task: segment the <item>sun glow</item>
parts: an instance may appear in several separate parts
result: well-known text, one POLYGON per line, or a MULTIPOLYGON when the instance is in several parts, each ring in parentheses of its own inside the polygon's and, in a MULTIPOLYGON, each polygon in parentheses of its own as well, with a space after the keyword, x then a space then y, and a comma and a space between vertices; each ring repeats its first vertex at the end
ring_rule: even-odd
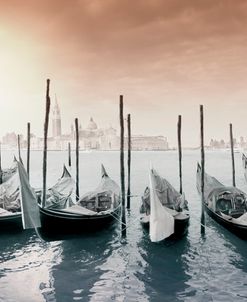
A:
POLYGON ((2 34, 0 31, 1 46, 0 51, 0 74, 1 84, 6 91, 10 89, 11 94, 15 92, 10 88, 15 86, 14 90, 22 86, 23 82, 26 82, 32 80, 32 76, 36 68, 32 51, 32 44, 24 39, 18 35, 6 32, 2 34))
POLYGON ((35 110, 31 107, 35 106, 42 99, 36 94, 40 92, 42 73, 41 66, 34 43, 27 38, 17 32, 7 31, 2 28, 0 31, 0 39, 1 43, 0 52, 0 97, 1 119, 1 126, 0 135, 3 135, 5 132, 20 128, 20 123, 25 130, 26 122, 31 119, 30 112, 35 116, 35 110))

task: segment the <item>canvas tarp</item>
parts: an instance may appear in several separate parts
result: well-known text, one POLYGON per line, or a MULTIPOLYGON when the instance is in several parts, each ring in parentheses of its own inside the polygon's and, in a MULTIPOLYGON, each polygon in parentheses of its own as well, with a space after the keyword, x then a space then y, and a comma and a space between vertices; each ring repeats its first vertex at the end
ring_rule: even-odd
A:
POLYGON ((83 195, 77 203, 73 202, 74 191, 75 187, 75 183, 70 174, 64 166, 64 172, 62 176, 54 186, 48 190, 47 194, 46 207, 51 210, 74 214, 82 215, 101 215, 106 214, 112 212, 112 208, 116 208, 119 204, 120 189, 118 185, 108 176, 103 166, 102 167, 102 178, 100 183, 98 187, 93 191, 87 193, 83 195), (99 207, 95 208, 95 201, 100 197, 102 203, 101 208, 99 207), (94 205, 92 208, 88 205, 93 202, 92 201, 93 200, 94 205), (110 206, 109 208, 108 204, 113 202, 110 206), (105 203, 108 206, 104 207, 105 203))
POLYGON ((169 196, 172 194, 173 190, 168 190, 167 182, 159 177, 155 170, 151 169, 150 174, 150 227, 149 232, 151 241, 156 242, 160 241, 168 237, 174 233, 174 219, 173 215, 169 212, 168 208, 164 204, 169 204, 170 204, 169 200, 169 196), (160 198, 164 197, 164 203, 163 205, 160 198))
POLYGON ((81 206, 82 205, 74 205, 68 208, 59 210, 59 211, 74 214, 92 216, 98 216, 112 212, 111 210, 104 211, 98 212, 96 212, 81 206))
POLYGON ((16 172, 4 183, 0 185, 0 205, 1 209, 0 214, 2 216, 13 216, 22 213, 22 221, 24 229, 38 227, 40 226, 39 211, 36 197, 34 193, 32 188, 30 187, 27 174, 23 166, 20 162, 15 161, 16 168, 15 170, 16 172))
POLYGON ((11 167, 7 169, 2 169, 2 183, 4 183, 12 177, 13 175, 17 173, 17 165, 15 157, 13 163, 11 167))
MULTIPOLYGON (((246 194, 238 188, 225 186, 221 183, 215 178, 205 173, 204 176, 204 198, 206 202, 208 207, 214 211, 218 211, 222 212, 224 211, 228 212, 235 209, 239 209, 246 210, 246 194)), ((201 168, 198 163, 197 174, 197 185, 200 192, 201 189, 201 168)), ((223 213, 222 214, 223 217, 223 213)))
MULTIPOLYGON (((46 197, 45 208, 58 209, 63 209, 71 206, 75 204, 75 182, 68 171, 64 165, 64 168, 62 176, 62 177, 58 179, 57 183, 46 191, 46 197)), ((42 190, 38 190, 37 189, 36 194, 41 203, 42 194, 42 190)))
POLYGON ((19 161, 18 164, 18 168, 20 183, 20 196, 22 212, 22 218, 23 228, 25 229, 32 228, 36 228, 41 226, 40 218, 39 213, 39 208, 36 195, 34 191, 31 187, 29 183, 28 176, 23 166, 19 161))
POLYGON ((105 170, 104 166, 102 164, 102 178, 100 183, 97 188, 93 191, 86 193, 81 197, 79 203, 83 203, 91 200, 101 193, 109 193, 113 195, 116 202, 116 205, 113 206, 116 207, 119 200, 120 193, 120 189, 117 183, 109 177, 105 170))
MULTIPOLYGON (((221 183, 214 177, 211 176, 206 173, 204 173, 204 196, 205 200, 207 199, 209 195, 212 190, 218 189, 222 190, 225 186, 221 183)), ((199 192, 201 192, 201 167, 198 163, 197 170, 197 187, 199 192)))
POLYGON ((0 217, 9 216, 7 217, 13 216, 20 215, 20 212, 11 212, 7 210, 0 208, 0 217))
MULTIPOLYGON (((181 194, 175 190, 175 189, 167 180, 163 178, 153 169, 151 169, 152 171, 152 175, 156 192, 157 195, 162 205, 166 206, 168 208, 178 211, 182 210, 187 208, 187 202, 185 198, 184 194, 181 194)), ((144 193, 143 198, 143 207, 142 212, 146 212, 148 215, 150 204, 150 188, 147 187, 144 193)))
POLYGON ((21 208, 19 196, 19 180, 17 170, 17 163, 16 161, 16 166, 15 171, 9 179, 0 185, 0 207, 8 211, 13 212, 20 212, 21 208))

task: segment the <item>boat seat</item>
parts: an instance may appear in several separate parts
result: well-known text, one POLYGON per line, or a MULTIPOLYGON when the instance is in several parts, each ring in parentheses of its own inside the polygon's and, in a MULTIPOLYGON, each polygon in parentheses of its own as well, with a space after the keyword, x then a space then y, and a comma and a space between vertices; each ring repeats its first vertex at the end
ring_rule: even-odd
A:
POLYGON ((95 198, 91 198, 93 199, 80 201, 81 206, 82 206, 90 210, 93 210, 94 212, 95 208, 95 198))
POLYGON ((229 215, 234 218, 237 218, 243 215, 246 211, 243 209, 233 209, 229 211, 229 215))
POLYGON ((222 213, 228 216, 230 215, 229 210, 219 210, 219 208, 216 212, 216 213, 221 214, 222 213))
POLYGON ((103 197, 99 198, 98 203, 98 209, 102 211, 102 210, 106 210, 110 209, 111 205, 111 197, 110 200, 108 196, 108 198, 101 198, 103 197))
POLYGON ((232 209, 232 205, 231 200, 222 198, 221 198, 217 200, 216 205, 216 210, 217 212, 221 212, 227 215, 229 215, 229 213, 232 209))
POLYGON ((99 193, 90 199, 86 200, 81 200, 80 202, 81 206, 82 206, 90 210, 98 212, 107 210, 111 208, 112 202, 112 195, 107 192, 101 192, 99 193))

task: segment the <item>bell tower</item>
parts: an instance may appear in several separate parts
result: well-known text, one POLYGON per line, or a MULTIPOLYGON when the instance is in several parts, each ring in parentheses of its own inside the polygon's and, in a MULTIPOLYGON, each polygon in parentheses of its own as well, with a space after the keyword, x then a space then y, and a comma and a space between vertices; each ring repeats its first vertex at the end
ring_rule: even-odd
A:
POLYGON ((60 108, 59 108, 56 95, 55 96, 55 104, 53 110, 52 127, 52 131, 53 137, 60 137, 61 135, 61 121, 60 108))

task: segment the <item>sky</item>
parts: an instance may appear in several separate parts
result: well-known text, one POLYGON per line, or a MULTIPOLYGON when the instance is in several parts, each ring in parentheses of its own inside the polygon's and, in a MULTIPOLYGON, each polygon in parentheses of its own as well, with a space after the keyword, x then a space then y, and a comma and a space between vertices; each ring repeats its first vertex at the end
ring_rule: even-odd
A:
POLYGON ((53 103, 56 95, 61 108, 63 133, 69 132, 71 124, 76 116, 85 128, 91 115, 100 127, 112 126, 119 129, 118 113, 119 95, 124 94, 125 115, 130 113, 132 118, 132 130, 133 134, 165 135, 172 146, 176 146, 177 120, 178 115, 182 114, 182 140, 184 146, 198 146, 200 142, 199 137, 199 105, 204 104, 205 122, 205 141, 209 142, 210 138, 229 140, 229 122, 233 123, 234 137, 247 136, 247 1, 243 0, 105 0, 55 0, 51 1, 19 0, 0 0, 0 137, 9 132, 26 133, 26 123, 31 122, 32 131, 41 137, 43 130, 46 79, 51 78, 51 98, 53 103))

